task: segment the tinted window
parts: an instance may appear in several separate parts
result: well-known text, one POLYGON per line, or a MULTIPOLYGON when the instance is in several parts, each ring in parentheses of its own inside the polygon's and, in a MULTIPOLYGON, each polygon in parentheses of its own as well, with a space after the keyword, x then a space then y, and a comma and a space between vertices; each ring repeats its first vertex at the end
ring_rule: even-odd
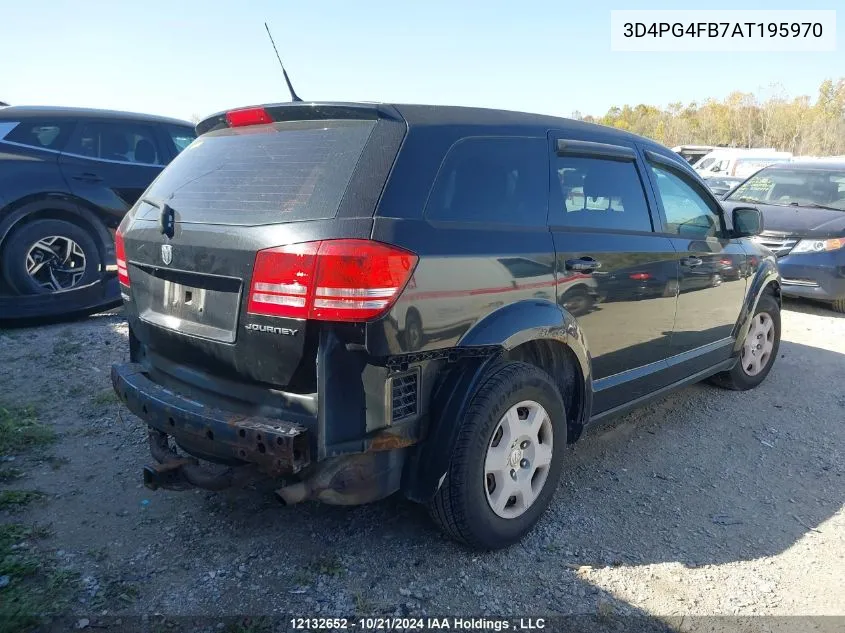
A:
POLYGON ((652 227, 643 187, 634 163, 593 158, 565 156, 556 158, 557 178, 562 196, 561 208, 554 210, 553 223, 574 227, 627 230, 651 231, 652 227))
POLYGON ((336 216, 343 195, 375 122, 364 120, 322 120, 278 123, 272 125, 224 129, 208 133, 200 137, 175 158, 147 192, 145 198, 155 203, 167 201, 183 222, 243 224, 256 224, 332 218, 336 216))
POLYGON ((78 133, 66 149, 67 152, 91 158, 151 165, 163 164, 155 139, 152 127, 131 122, 121 123, 85 122, 78 133))
POLYGON ((428 200, 425 215, 431 220, 546 226, 548 187, 548 164, 546 139, 534 138, 475 137, 461 140, 451 148, 442 164, 428 200))
POLYGON ((188 127, 167 125, 165 128, 174 145, 177 154, 186 148, 196 138, 196 134, 193 128, 188 127))
POLYGON ((660 196, 666 216, 666 232, 694 238, 701 238, 711 236, 717 236, 720 230, 720 220, 717 214, 694 188, 679 176, 658 166, 651 166, 655 175, 660 196))
POLYGON ((40 148, 56 150, 61 150, 72 132, 75 124, 68 121, 50 121, 46 120, 40 121, 27 120, 19 123, 10 131, 5 134, 3 140, 40 148))

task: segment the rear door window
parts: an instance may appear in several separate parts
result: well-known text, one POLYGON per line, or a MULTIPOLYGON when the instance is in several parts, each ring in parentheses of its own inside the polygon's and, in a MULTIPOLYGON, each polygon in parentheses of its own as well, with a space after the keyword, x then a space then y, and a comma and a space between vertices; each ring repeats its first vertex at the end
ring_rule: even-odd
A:
POLYGON ((574 156, 558 156, 556 162, 557 184, 560 188, 562 200, 558 207, 551 210, 550 221, 554 225, 592 229, 644 231, 652 231, 651 219, 641 180, 634 162, 574 156))
POLYGON ((90 121, 82 123, 79 133, 75 135, 66 149, 66 153, 94 159, 148 165, 164 165, 161 151, 156 142, 153 128, 147 125, 130 122, 108 122, 90 121))
POLYGON ((546 226, 548 199, 548 161, 546 140, 542 138, 508 137, 469 137, 453 145, 443 162, 429 196, 425 213, 426 219, 434 221, 479 222, 494 224, 538 226, 546 226))
POLYGON ((42 149, 48 149, 56 151, 62 150, 75 127, 75 122, 50 120, 26 120, 17 123, 2 136, 2 140, 42 149))
POLYGON ((154 205, 166 204, 173 208, 178 222, 247 225, 334 218, 360 156, 376 122, 368 120, 321 120, 284 122, 268 125, 222 129, 202 135, 177 156, 146 193, 145 199, 154 205))

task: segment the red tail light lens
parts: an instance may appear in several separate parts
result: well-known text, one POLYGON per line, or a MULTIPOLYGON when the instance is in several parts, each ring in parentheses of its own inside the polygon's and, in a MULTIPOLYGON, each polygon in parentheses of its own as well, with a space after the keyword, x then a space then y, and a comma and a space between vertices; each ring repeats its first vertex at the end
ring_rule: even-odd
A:
POLYGON ((377 242, 365 240, 328 240, 293 245, 258 251, 248 302, 248 313, 283 317, 356 322, 372 320, 384 314, 391 306, 407 283, 417 263, 417 256, 401 249, 377 242))
POLYGON ((314 286, 313 281, 317 252, 320 242, 310 242, 259 251, 256 256, 251 289, 248 302, 248 313, 297 318, 308 318, 308 299, 314 286))
POLYGON ((230 111, 226 113, 226 121, 230 127, 239 127, 272 123, 273 119, 263 107, 256 107, 230 111))
POLYGON ((630 279, 639 281, 643 281, 647 280, 651 278, 650 274, 646 272, 640 272, 636 273, 629 274, 630 279))
POLYGON ((129 278, 125 252, 125 248, 123 236, 119 230, 115 234, 115 249, 117 269, 119 283, 127 287, 131 286, 129 278))

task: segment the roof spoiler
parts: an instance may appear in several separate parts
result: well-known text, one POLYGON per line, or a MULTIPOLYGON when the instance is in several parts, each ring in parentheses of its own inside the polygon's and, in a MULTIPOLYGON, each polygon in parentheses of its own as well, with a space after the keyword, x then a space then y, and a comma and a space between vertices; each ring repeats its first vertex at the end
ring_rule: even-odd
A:
POLYGON ((215 113, 197 123, 196 128, 197 136, 216 130, 231 127, 229 113, 244 110, 253 110, 262 109, 269 117, 272 122, 341 119, 352 119, 367 120, 386 119, 398 121, 404 121, 403 117, 393 106, 378 103, 304 102, 287 103, 241 108, 215 113))

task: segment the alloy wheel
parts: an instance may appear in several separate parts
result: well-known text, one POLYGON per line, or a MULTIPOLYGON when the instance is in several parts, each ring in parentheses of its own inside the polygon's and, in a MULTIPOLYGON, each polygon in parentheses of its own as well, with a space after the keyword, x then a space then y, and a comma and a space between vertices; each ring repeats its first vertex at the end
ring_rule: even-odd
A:
POLYGON ((51 236, 40 239, 27 250, 25 265, 28 275, 40 286, 53 291, 57 291, 72 288, 81 280, 84 275, 86 267, 86 259, 84 251, 76 241, 64 236, 51 236))

